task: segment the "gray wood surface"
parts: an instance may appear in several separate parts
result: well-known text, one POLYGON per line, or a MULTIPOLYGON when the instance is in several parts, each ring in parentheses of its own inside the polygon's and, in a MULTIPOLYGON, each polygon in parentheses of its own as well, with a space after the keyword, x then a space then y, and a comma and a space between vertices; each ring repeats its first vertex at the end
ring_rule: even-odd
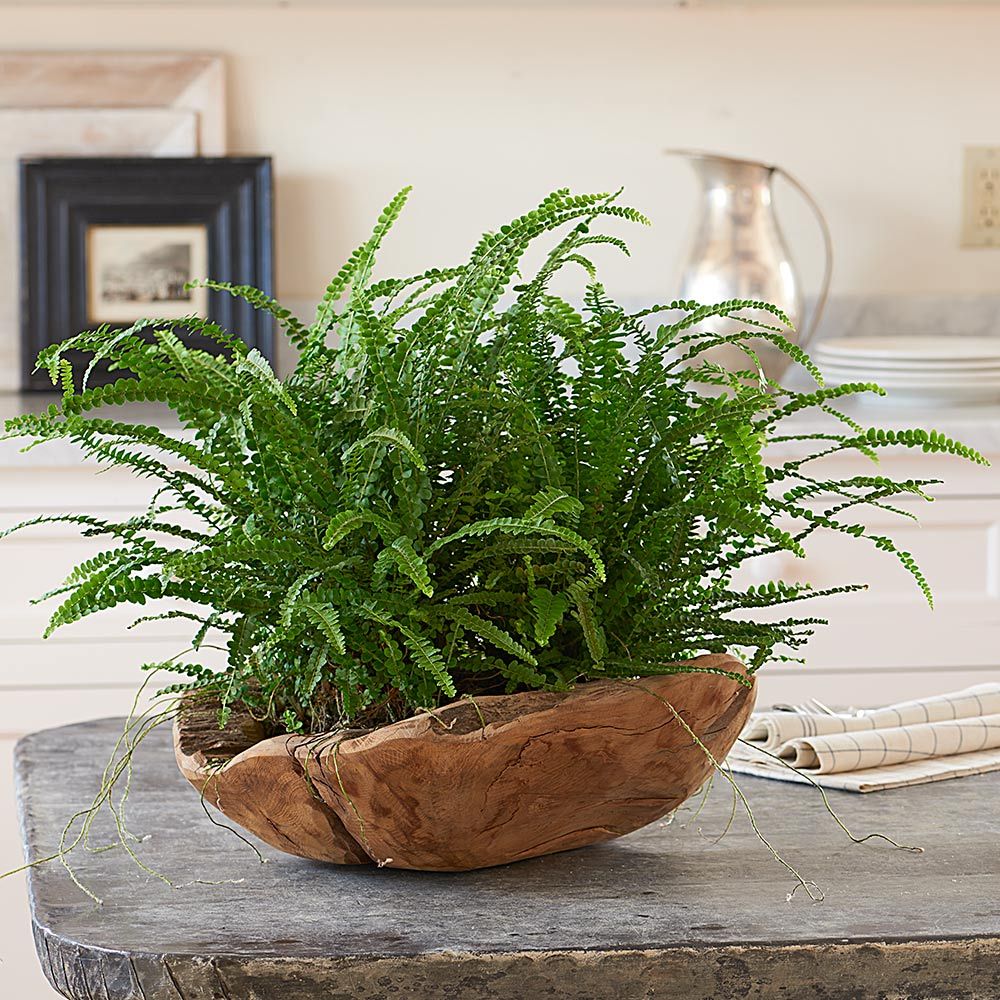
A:
MULTIPOLYGON (((42 965, 56 989, 78 1000, 272 1000, 414 998, 535 1000, 672 997, 677 998, 998 998, 1000 987, 1000 773, 864 796, 830 792, 831 801, 858 834, 878 829, 926 850, 917 856, 877 842, 854 846, 825 812, 818 791, 805 787, 741 777, 760 827, 787 859, 826 891, 825 902, 813 903, 801 892, 786 901, 794 882, 754 837, 743 814, 720 841, 733 804, 728 785, 720 779, 696 819, 693 808, 613 843, 483 871, 457 875, 324 866, 264 850, 265 865, 234 835, 209 823, 196 796, 175 770, 167 731, 154 732, 138 752, 128 817, 143 859, 181 886, 173 889, 137 870, 121 851, 74 855, 80 876, 105 902, 99 909, 73 885, 57 863, 36 869, 30 881, 36 940, 42 965), (195 880, 235 880, 214 887, 195 880)), ((52 852, 67 816, 90 800, 122 721, 105 720, 41 732, 21 740, 17 752, 18 791, 27 853, 34 858, 52 852)))

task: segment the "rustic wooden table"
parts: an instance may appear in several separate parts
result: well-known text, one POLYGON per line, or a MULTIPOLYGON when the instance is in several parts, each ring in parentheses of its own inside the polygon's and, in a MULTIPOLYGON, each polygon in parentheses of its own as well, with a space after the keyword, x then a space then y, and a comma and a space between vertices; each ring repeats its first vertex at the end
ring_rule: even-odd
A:
MULTIPOLYGON (((741 778, 759 826, 789 861, 826 890, 825 902, 813 903, 800 891, 786 901, 794 882, 754 837, 740 809, 727 836, 715 842, 731 815, 732 795, 720 779, 697 817, 693 808, 614 843, 470 874, 438 874, 324 866, 265 851, 265 866, 239 838, 209 823, 189 786, 177 775, 165 730, 149 737, 138 753, 128 815, 143 858, 178 884, 174 889, 142 873, 119 851, 74 855, 81 879, 106 901, 99 909, 72 884, 58 863, 35 869, 31 882, 35 938, 43 968, 57 990, 79 1000, 274 1000, 409 998, 546 1000, 665 997, 708 998, 993 998, 1000 997, 1000 773, 866 796, 831 793, 832 802, 857 833, 878 829, 926 849, 923 854, 903 853, 878 842, 854 846, 827 814, 812 788, 741 778)), ((27 854, 37 858, 53 851, 66 818, 89 799, 122 722, 105 720, 29 735, 17 748, 17 778, 27 854)))

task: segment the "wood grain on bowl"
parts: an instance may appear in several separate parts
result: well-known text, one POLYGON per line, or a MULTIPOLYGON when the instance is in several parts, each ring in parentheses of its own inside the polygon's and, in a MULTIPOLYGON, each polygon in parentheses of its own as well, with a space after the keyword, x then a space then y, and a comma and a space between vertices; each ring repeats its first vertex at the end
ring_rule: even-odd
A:
MULTIPOLYGON (((581 684, 568 692, 529 692, 464 700, 364 733, 352 731, 261 739, 260 725, 236 713, 222 732, 214 722, 216 707, 206 701, 188 700, 175 722, 175 749, 181 773, 220 811, 267 843, 290 854, 341 864, 375 863, 397 868, 456 871, 492 866, 608 840, 633 831, 673 811, 703 784, 714 766, 705 749, 718 761, 729 752, 753 707, 755 688, 718 674, 699 672, 581 684)), ((694 661, 698 667, 744 673, 743 665, 729 655, 710 655, 694 661)))

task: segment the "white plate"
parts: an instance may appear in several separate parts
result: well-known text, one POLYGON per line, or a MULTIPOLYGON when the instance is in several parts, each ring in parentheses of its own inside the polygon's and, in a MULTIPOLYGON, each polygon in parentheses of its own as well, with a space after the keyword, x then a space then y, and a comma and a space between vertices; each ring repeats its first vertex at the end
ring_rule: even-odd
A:
POLYGON ((864 372, 832 366, 820 366, 825 377, 843 382, 877 382, 887 385, 924 385, 939 386, 1000 385, 1000 372, 958 373, 919 373, 876 371, 868 370, 864 372))
POLYGON ((893 360, 926 361, 978 360, 1000 361, 1000 337, 946 335, 936 336, 899 336, 841 337, 825 339, 816 347, 826 355, 855 359, 878 358, 893 360))
POLYGON ((828 366, 854 370, 874 371, 879 370, 921 373, 934 372, 1000 372, 1000 360, 927 360, 868 358, 854 358, 836 355, 827 355, 821 350, 814 352, 813 359, 819 364, 828 366))

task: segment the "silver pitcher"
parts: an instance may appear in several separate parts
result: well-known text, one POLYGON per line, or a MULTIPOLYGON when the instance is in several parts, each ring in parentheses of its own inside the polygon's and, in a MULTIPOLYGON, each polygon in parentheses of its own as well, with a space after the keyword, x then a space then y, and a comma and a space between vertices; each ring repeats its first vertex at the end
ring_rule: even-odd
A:
MULTIPOLYGON (((778 166, 698 151, 671 149, 666 153, 686 157, 702 182, 701 216, 682 274, 679 296, 708 305, 730 299, 764 300, 781 308, 787 314, 796 330, 787 337, 805 348, 814 334, 827 297, 832 271, 832 243, 828 226, 816 201, 796 179, 778 166), (800 278, 773 210, 773 177, 780 173, 801 194, 817 218, 822 233, 825 252, 824 273, 815 305, 806 325, 800 278)), ((755 344, 766 374, 773 379, 781 378, 791 359, 760 340, 755 344)), ((747 368, 746 357, 734 349, 715 353, 712 358, 732 368, 747 368)), ((721 333, 740 328, 737 322, 716 321, 710 328, 721 333)), ((765 312, 755 317, 765 322, 770 318, 765 312)))

